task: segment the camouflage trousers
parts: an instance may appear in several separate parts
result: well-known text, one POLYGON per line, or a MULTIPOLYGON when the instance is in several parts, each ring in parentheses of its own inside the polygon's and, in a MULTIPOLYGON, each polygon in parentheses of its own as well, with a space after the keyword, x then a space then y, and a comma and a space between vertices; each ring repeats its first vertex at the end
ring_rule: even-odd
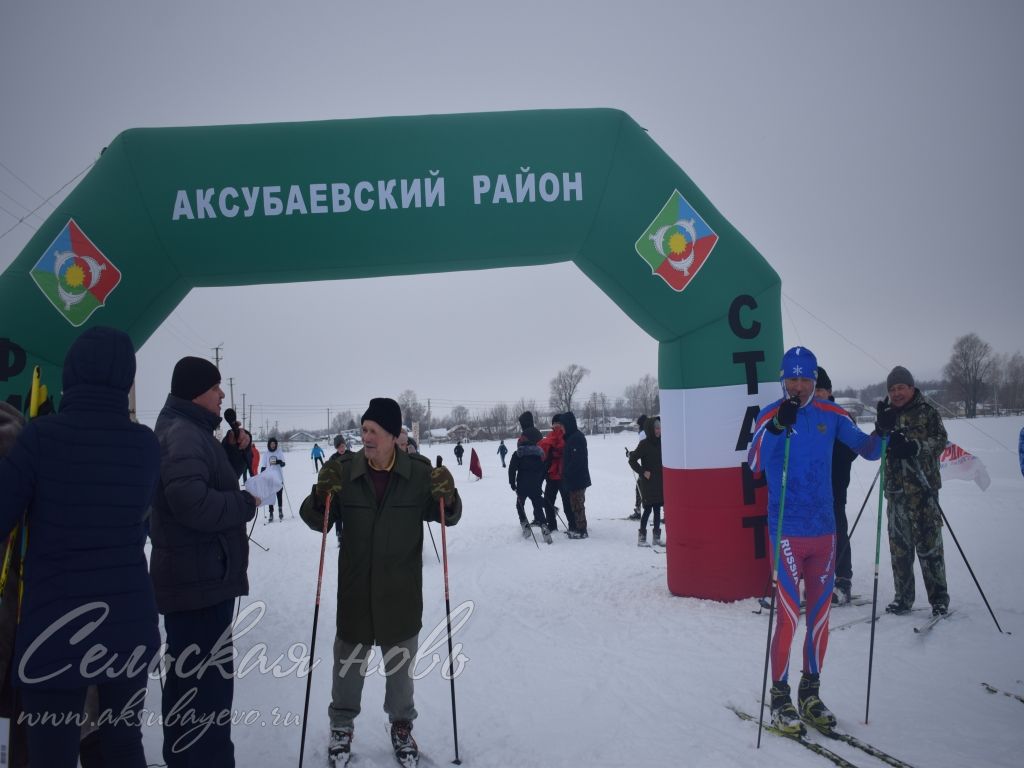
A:
POLYGON ((889 499, 887 508, 889 544, 896 601, 912 607, 915 599, 915 579, 913 570, 915 555, 919 561, 929 602, 934 607, 947 607, 949 603, 945 570, 941 515, 936 505, 926 495, 902 495, 889 499))

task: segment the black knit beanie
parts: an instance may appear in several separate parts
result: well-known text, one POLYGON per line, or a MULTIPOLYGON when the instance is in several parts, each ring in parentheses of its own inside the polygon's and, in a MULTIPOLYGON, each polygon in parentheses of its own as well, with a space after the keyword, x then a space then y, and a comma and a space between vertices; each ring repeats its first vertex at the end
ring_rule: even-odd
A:
POLYGON ((534 426, 534 418, 531 411, 524 411, 518 418, 519 423, 524 432, 528 429, 534 426))
POLYGON ((643 429, 647 419, 648 418, 646 414, 641 414, 637 419, 638 428, 643 429))
POLYGON ((888 375, 886 382, 887 391, 897 384, 904 384, 911 388, 915 388, 915 381, 908 369, 902 366, 895 366, 888 375))
POLYGON ((825 369, 819 365, 817 371, 817 377, 815 387, 817 389, 823 389, 832 390, 832 383, 825 369))
POLYGON ((214 364, 204 358, 188 356, 178 360, 173 370, 170 395, 186 400, 192 400, 221 382, 220 372, 214 364))
POLYGON ((397 438, 400 434, 402 426, 402 419, 400 406, 395 400, 388 398, 372 398, 368 408, 361 418, 361 423, 367 420, 373 421, 380 425, 383 429, 397 438))

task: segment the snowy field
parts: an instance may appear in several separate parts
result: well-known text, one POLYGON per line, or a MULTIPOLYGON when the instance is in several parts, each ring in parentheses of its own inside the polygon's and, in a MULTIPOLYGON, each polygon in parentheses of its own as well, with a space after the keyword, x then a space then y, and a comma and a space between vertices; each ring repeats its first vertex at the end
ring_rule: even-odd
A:
MULTIPOLYGON (((464 765, 491 768, 518 766, 821 766, 830 764, 799 745, 767 733, 756 750, 757 725, 741 722, 725 705, 732 704, 757 714, 768 620, 752 599, 731 604, 673 597, 666 588, 666 556, 636 545, 636 524, 621 519, 632 510, 633 481, 622 446, 635 447, 636 434, 588 438, 593 486, 588 492, 589 540, 571 541, 559 534, 550 546, 521 538, 508 481, 492 442, 468 443, 465 466, 456 468, 450 445, 424 446, 426 456, 443 455, 465 500, 463 521, 448 531, 449 572, 456 650, 464 666, 455 681, 460 759, 464 765), (469 447, 478 450, 485 474, 480 482, 467 475, 469 447)), ((1021 765, 1024 702, 985 690, 982 683, 1024 696, 1024 557, 1024 483, 1016 458, 1017 435, 1024 417, 946 422, 951 439, 984 460, 993 482, 984 494, 973 482, 947 480, 940 501, 1006 635, 999 633, 948 531, 944 534, 952 616, 926 636, 911 631, 928 614, 881 618, 877 625, 869 725, 864 724, 870 629, 867 621, 832 633, 823 671, 822 697, 839 718, 840 727, 920 768, 1021 765)), ((307 444, 292 444, 288 453, 285 521, 264 525, 263 508, 252 537, 268 549, 250 548, 250 595, 240 607, 265 611, 236 642, 239 656, 249 655, 234 694, 238 718, 250 721, 233 729, 238 766, 297 766, 306 680, 287 656, 301 657, 310 640, 320 539, 297 518, 298 507, 315 478, 307 444)), ((424 555, 425 615, 420 647, 434 646, 418 666, 416 735, 427 765, 447 765, 454 757, 450 685, 441 673, 447 653, 442 569, 426 536, 424 555)), ((326 765, 330 664, 336 608, 337 547, 332 531, 328 546, 313 679, 305 765, 326 765)), ((383 705, 383 678, 367 679, 353 746, 353 766, 393 766, 383 705)), ((878 490, 874 491, 853 538, 854 592, 871 598, 878 490)), ((878 463, 855 461, 848 508, 851 524, 868 490, 878 463)), ((878 610, 893 597, 884 528, 878 610)), ((877 760, 844 744, 827 743, 857 766, 881 766, 877 760)), ((160 763, 161 729, 148 725, 144 739, 151 764, 160 763)), ((833 610, 833 626, 870 613, 870 605, 833 610)), ((152 682, 147 705, 159 711, 159 683, 152 682)), ((801 665, 796 641, 791 669, 795 678, 801 665)), ((927 606, 918 570, 918 607, 927 606)))

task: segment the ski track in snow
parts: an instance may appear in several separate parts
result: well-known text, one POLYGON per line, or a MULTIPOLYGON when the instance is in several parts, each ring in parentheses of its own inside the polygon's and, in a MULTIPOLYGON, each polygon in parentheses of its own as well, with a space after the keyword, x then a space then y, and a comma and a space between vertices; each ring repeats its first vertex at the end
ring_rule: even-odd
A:
MULTIPOLYGON (((474 443, 486 473, 479 482, 456 464, 449 445, 423 446, 426 457, 444 456, 464 499, 463 521, 447 531, 452 612, 470 600, 473 614, 453 638, 467 661, 455 684, 462 765, 483 768, 517 766, 819 766, 826 762, 798 745, 766 733, 756 750, 756 728, 739 721, 726 703, 757 713, 768 621, 753 599, 730 604, 674 597, 666 589, 667 558, 636 546, 636 526, 617 519, 633 509, 633 479, 622 450, 638 440, 629 434, 588 437, 593 486, 587 493, 590 539, 575 542, 558 533, 552 545, 521 538, 511 491, 493 442, 474 443)), ((924 636, 911 631, 922 616, 885 617, 877 623, 869 725, 864 725, 870 622, 832 634, 822 676, 822 697, 839 718, 840 727, 920 768, 969 765, 1018 766, 1021 746, 1019 704, 984 691, 980 681, 1024 695, 1024 616, 1018 600, 1024 569, 1018 549, 1024 534, 1024 487, 1014 451, 1022 417, 977 420, 985 435, 963 420, 946 421, 950 438, 985 461, 993 484, 984 494, 971 482, 948 480, 940 500, 1004 630, 1000 636, 947 530, 944 538, 953 616, 924 636)), ((239 657, 260 650, 287 672, 290 646, 310 643, 320 538, 297 518, 298 507, 315 479, 308 444, 291 444, 286 460, 286 520, 253 528, 253 536, 271 551, 250 548, 250 593, 241 606, 261 601, 267 613, 235 642, 239 657)), ((236 681, 234 707, 250 724, 235 725, 233 735, 238 765, 276 766, 297 764, 306 679, 293 672, 277 675, 250 670, 236 681)), ((442 570, 425 533, 423 646, 433 627, 441 627, 435 651, 442 661, 416 683, 416 738, 432 765, 449 764, 454 757, 450 685, 440 672, 448 667, 442 570)), ((328 535, 304 764, 325 766, 331 655, 336 616, 337 546, 333 530, 328 535)), ((390 749, 382 678, 372 674, 365 683, 362 713, 356 722, 352 766, 396 766, 390 749)), ((876 489, 854 535, 854 591, 871 598, 877 506, 876 489)), ((852 525, 878 464, 857 460, 854 467, 847 512, 852 525)), ((883 519, 878 612, 893 595, 883 519)), ((160 726, 146 725, 143 736, 150 763, 160 762, 160 726)), ((871 606, 848 606, 832 613, 836 624, 871 612, 871 606)), ((791 683, 799 677, 802 622, 791 658, 791 683)), ((159 682, 152 681, 146 705, 159 713, 159 682)), ((842 753, 860 766, 879 764, 856 750, 842 753)), ((918 569, 917 607, 926 603, 918 569)), ((440 529, 431 525, 440 550, 440 529)))

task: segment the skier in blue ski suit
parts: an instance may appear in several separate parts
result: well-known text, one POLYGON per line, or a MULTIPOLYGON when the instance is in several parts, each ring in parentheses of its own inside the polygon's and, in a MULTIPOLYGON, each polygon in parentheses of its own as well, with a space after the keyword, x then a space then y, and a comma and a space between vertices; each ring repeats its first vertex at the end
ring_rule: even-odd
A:
POLYGON ((818 361, 810 350, 797 346, 784 353, 780 375, 785 396, 763 409, 758 415, 747 459, 753 472, 765 471, 768 487, 768 531, 772 544, 772 555, 779 546, 780 563, 772 563, 778 572, 776 591, 778 622, 771 646, 772 688, 772 722, 777 728, 793 734, 803 732, 801 718, 824 730, 833 727, 836 719, 818 697, 820 671, 827 646, 829 614, 834 583, 836 549, 831 466, 835 441, 840 441, 866 459, 878 460, 881 452, 881 437, 863 433, 845 410, 831 402, 814 397, 818 361), (799 582, 803 579, 806 601, 806 637, 803 649, 803 672, 799 688, 799 714, 791 702, 788 674, 790 650, 800 611, 799 582), (786 474, 785 499, 782 495, 784 467, 786 474), (781 536, 777 525, 782 511, 781 536))

